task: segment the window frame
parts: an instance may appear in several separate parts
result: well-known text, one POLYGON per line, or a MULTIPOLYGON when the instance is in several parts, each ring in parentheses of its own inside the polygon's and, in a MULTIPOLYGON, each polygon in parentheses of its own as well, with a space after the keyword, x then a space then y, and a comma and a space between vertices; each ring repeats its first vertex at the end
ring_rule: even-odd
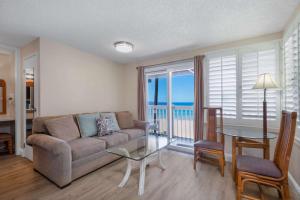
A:
MULTIPOLYGON (((235 56, 236 58, 236 75, 238 75, 237 71, 238 69, 238 55, 236 50, 230 50, 226 51, 227 50, 223 51, 217 52, 209 54, 208 53, 205 57, 204 64, 204 72, 205 76, 204 81, 204 89, 205 87, 204 93, 206 96, 205 101, 204 99, 205 104, 209 105, 209 59, 221 57, 231 56, 235 56)), ((228 121, 236 120, 237 118, 238 113, 237 104, 236 107, 236 117, 234 118, 223 118, 228 121)), ((237 87, 237 79, 236 82, 236 102, 238 105, 237 87)))
MULTIPOLYGON (((296 139, 300 137, 300 115, 299 117, 300 111, 300 91, 299 93, 300 85, 300 16, 299 19, 294 22, 290 27, 288 31, 286 31, 286 33, 283 38, 282 45, 282 69, 284 74, 283 77, 282 84, 284 89, 286 89, 286 69, 285 50, 286 52, 285 45, 291 37, 293 40, 294 31, 295 33, 296 31, 298 39, 297 37, 298 59, 298 68, 297 75, 298 89, 297 87, 298 93, 298 109, 296 110, 298 114, 297 118, 297 128, 296 139)), ((283 103, 283 108, 286 108, 286 98, 285 94, 287 93, 283 93, 282 98, 283 98, 282 105, 283 103)))
MULTIPOLYGON (((276 77, 273 77, 280 87, 282 81, 280 75, 282 71, 280 63, 280 40, 274 40, 274 41, 244 46, 239 46, 235 48, 230 49, 226 49, 214 52, 207 53, 205 58, 204 65, 204 73, 205 79, 204 77, 205 93, 206 97, 205 98, 205 105, 209 105, 209 63, 209 59, 217 57, 226 56, 235 54, 237 59, 236 60, 237 67, 236 70, 237 75, 236 76, 236 108, 237 113, 236 114, 236 119, 232 119, 224 117, 224 124, 227 125, 234 126, 253 127, 257 127, 258 123, 262 126, 262 119, 243 119, 241 111, 242 111, 242 57, 244 53, 256 52, 270 49, 274 49, 275 51, 276 77)), ((277 115, 275 120, 268 120, 268 129, 278 129, 279 125, 280 112, 282 105, 282 93, 283 92, 279 91, 277 97, 276 115, 277 115)))

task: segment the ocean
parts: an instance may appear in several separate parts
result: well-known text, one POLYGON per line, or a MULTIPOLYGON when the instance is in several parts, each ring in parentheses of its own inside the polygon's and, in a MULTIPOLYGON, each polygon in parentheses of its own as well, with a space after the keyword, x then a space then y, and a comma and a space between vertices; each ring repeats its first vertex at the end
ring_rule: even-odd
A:
MULTIPOLYGON (((172 105, 177 106, 193 106, 194 104, 194 102, 173 102, 172 105)), ((167 102, 158 102, 158 105, 167 105, 167 102)), ((147 105, 154 105, 154 102, 152 101, 147 103, 149 104, 147 105)))
MULTIPOLYGON (((193 120, 194 115, 193 108, 181 109, 183 108, 178 109, 174 108, 176 109, 173 109, 173 118, 176 119, 182 119, 193 120)), ((157 111, 157 118, 160 119, 166 119, 167 117, 167 110, 158 108, 157 111)), ((193 106, 195 104, 192 102, 173 102, 172 105, 175 106, 193 106)), ((148 108, 148 119, 153 119, 153 115, 154 113, 152 108, 151 106, 149 110, 148 108)), ((159 102, 158 105, 162 106, 166 106, 167 104, 167 102, 159 102)), ((148 102, 148 105, 154 105, 154 102, 148 102)))

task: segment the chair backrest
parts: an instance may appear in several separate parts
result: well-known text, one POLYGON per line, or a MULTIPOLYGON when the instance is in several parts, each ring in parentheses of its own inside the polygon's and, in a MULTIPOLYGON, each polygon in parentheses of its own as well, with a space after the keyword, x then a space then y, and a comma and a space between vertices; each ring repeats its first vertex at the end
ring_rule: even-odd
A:
POLYGON ((283 174, 283 176, 287 176, 290 158, 293 144, 294 143, 295 133, 296 126, 297 114, 296 112, 292 112, 282 111, 282 115, 281 120, 279 133, 278 137, 275 151, 274 156, 274 161, 275 163, 280 169, 283 174))
MULTIPOLYGON (((206 140, 211 141, 217 142, 218 138, 217 130, 218 126, 218 123, 217 112, 219 109, 220 122, 219 127, 221 134, 223 130, 223 123, 222 108, 206 107, 205 108, 204 106, 203 111, 207 110, 207 123, 206 140)), ((224 137, 222 133, 221 136, 221 143, 224 143, 224 137)))

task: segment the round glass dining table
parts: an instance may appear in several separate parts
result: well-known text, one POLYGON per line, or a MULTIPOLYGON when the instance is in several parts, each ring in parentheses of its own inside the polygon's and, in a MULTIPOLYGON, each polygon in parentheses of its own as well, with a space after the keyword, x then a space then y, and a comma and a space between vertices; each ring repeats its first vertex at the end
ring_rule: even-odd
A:
MULTIPOLYGON (((263 134, 262 130, 255 128, 224 128, 223 130, 223 134, 228 136, 237 137, 252 139, 265 139, 263 134)), ((277 134, 270 132, 268 133, 267 134, 267 139, 275 139, 277 136, 277 134)))
POLYGON ((265 138, 263 132, 261 129, 255 128, 239 128, 233 127, 235 128, 223 128, 223 134, 227 136, 231 136, 232 138, 232 174, 234 179, 235 179, 236 155, 236 151, 238 147, 238 154, 241 155, 242 153, 242 148, 256 148, 263 149, 263 155, 264 159, 269 159, 270 155, 270 140, 276 138, 278 134, 272 133, 270 132, 266 134, 265 138))

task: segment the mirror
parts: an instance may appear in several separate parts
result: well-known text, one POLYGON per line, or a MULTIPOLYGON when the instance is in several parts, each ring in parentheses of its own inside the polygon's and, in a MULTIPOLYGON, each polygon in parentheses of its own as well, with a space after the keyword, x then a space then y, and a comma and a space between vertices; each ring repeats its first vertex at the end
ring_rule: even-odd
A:
POLYGON ((26 69, 25 70, 26 88, 26 111, 29 112, 33 112, 34 110, 34 76, 33 69, 28 68, 26 69))
POLYGON ((0 80, 0 114, 6 114, 6 84, 5 80, 1 79, 0 80))

